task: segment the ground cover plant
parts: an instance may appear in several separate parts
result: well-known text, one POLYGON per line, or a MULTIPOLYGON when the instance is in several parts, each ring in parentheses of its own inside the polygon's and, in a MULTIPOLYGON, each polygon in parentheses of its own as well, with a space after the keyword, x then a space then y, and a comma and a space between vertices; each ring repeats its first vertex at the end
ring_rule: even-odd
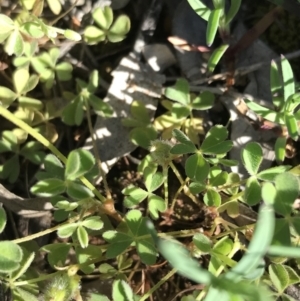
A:
MULTIPOLYGON (((220 102, 219 79, 210 81, 196 93, 195 85, 183 76, 173 76, 165 86, 154 115, 141 99, 134 99, 130 106, 130 114, 122 119, 122 126, 128 130, 128 137, 137 149, 120 159, 107 175, 104 171, 96 140, 94 125, 97 115, 108 121, 116 113, 113 104, 104 100, 108 88, 102 83, 108 80, 112 65, 97 68, 95 53, 115 59, 116 66, 125 49, 134 48, 132 40, 136 38, 135 24, 139 22, 136 3, 98 7, 93 7, 82 20, 72 12, 87 3, 56 1, 30 0, 1 3, 0 24, 1 61, 0 110, 1 119, 0 162, 1 194, 0 225, 0 299, 17 301, 144 300, 248 300, 298 300, 300 278, 299 253, 300 220, 298 199, 299 191, 299 174, 298 145, 300 113, 299 109, 300 97, 298 80, 288 59, 284 55, 270 63, 270 86, 271 102, 259 102, 241 92, 244 104, 258 119, 263 130, 274 131, 274 162, 266 168, 264 148, 259 141, 248 141, 239 151, 239 158, 231 158, 230 154, 236 143, 231 137, 230 119, 223 122, 204 121, 220 102), (85 138, 92 138, 93 152, 83 147, 85 138), (71 56, 66 55, 70 44, 76 49, 71 56), (85 56, 94 63, 84 67, 85 56), (236 166, 245 169, 246 173, 233 171, 236 166)), ((296 1, 272 2, 278 6, 234 43, 231 38, 234 22, 242 9, 243 1, 214 0, 210 1, 188 0, 188 5, 206 25, 205 45, 193 45, 188 41, 173 39, 183 49, 208 51, 206 67, 210 79, 222 63, 226 69, 223 96, 237 90, 235 66, 241 52, 249 47, 277 17, 277 11, 298 8, 296 1)), ((176 68, 168 72, 179 72, 176 68)))

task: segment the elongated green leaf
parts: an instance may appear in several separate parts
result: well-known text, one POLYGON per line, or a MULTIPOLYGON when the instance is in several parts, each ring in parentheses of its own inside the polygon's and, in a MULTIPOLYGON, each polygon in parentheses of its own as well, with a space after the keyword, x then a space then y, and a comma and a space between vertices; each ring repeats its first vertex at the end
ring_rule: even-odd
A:
POLYGON ((213 72, 215 68, 228 48, 229 46, 229 44, 224 44, 215 49, 211 55, 209 59, 207 64, 209 73, 210 72, 213 72))
POLYGON ((256 103, 246 99, 244 99, 245 102, 249 108, 260 116, 272 122, 277 123, 284 125, 285 123, 284 124, 283 114, 281 114, 270 109, 264 107, 256 103))
POLYGON ((293 72, 291 67, 287 59, 283 56, 282 55, 281 64, 283 81, 284 97, 284 101, 286 102, 288 98, 294 94, 295 92, 295 84, 293 72))
POLYGON ((6 213, 6 212, 3 207, 0 207, 0 233, 2 233, 6 225, 7 220, 6 213))
POLYGON ((275 154, 276 160, 278 163, 282 163, 284 161, 286 152, 286 146, 287 138, 285 137, 279 137, 276 139, 275 146, 275 154))
POLYGON ((211 11, 201 0, 188 0, 188 2, 195 12, 202 18, 207 21, 208 21, 211 11))
POLYGON ((272 282, 276 288, 279 294, 283 293, 283 292, 287 287, 289 284, 289 277, 288 273, 284 267, 284 266, 280 264, 276 264, 272 263, 269 267, 269 274, 272 282))
POLYGON ((258 178, 265 181, 274 181, 276 176, 287 171, 292 167, 288 165, 280 165, 282 166, 278 166, 267 169, 262 171, 257 174, 257 178, 258 178))
POLYGON ((219 26, 220 16, 221 18, 222 9, 218 8, 219 9, 214 9, 211 13, 208 20, 208 24, 206 34, 206 42, 209 47, 212 45, 216 35, 219 26))
POLYGON ((241 4, 241 0, 231 0, 231 3, 230 8, 227 14, 226 15, 226 19, 225 24, 228 25, 233 19, 236 15, 240 8, 241 4))
POLYGON ((243 164, 251 176, 252 175, 256 175, 263 159, 263 154, 261 146, 257 143, 253 142, 249 142, 246 146, 242 151, 242 155, 241 153, 243 164))
POLYGON ((182 245, 178 242, 170 239, 163 239, 158 237, 153 224, 148 220, 147 226, 156 244, 159 251, 177 271, 181 275, 190 279, 197 283, 201 283, 207 285, 211 283, 214 276, 206 270, 201 268, 201 267, 197 261, 190 257, 189 251, 182 245))
POLYGON ((285 246, 277 245, 271 245, 268 251, 268 255, 278 257, 285 257, 294 258, 292 259, 300 258, 300 247, 285 246))
POLYGON ((86 248, 88 245, 89 240, 88 235, 88 234, 85 228, 80 225, 77 228, 77 235, 80 245, 82 248, 86 248))
POLYGON ((273 207, 270 205, 265 205, 260 208, 258 219, 252 239, 249 245, 248 250, 241 259, 236 266, 232 268, 229 272, 225 274, 225 278, 237 281, 239 279, 244 275, 246 275, 257 267, 267 252, 270 246, 272 239, 274 231, 275 223, 275 216, 273 207))
POLYGON ((294 115, 290 113, 288 113, 284 115, 285 121, 286 127, 287 125, 288 132, 289 134, 292 139, 297 140, 299 135, 298 126, 297 120, 296 119, 294 115))
MULTIPOLYGON (((270 71, 270 80, 271 90, 272 94, 273 94, 281 92, 282 88, 282 81, 280 73, 278 69, 278 67, 275 61, 272 61, 270 71)), ((275 103, 274 102, 275 98, 273 96, 273 104, 276 106, 279 104, 275 103)))

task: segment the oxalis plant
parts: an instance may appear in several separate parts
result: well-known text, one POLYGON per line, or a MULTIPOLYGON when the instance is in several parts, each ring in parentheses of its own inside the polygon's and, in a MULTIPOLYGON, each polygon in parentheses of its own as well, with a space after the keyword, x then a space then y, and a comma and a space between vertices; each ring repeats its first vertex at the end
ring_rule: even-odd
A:
MULTIPOLYGON (((155 140, 151 142, 150 153, 140 164, 138 168, 144 179, 144 187, 130 186, 124 189, 124 204, 129 210, 124 216, 115 211, 112 200, 100 193, 91 182, 97 172, 95 158, 88 151, 81 149, 74 150, 66 158, 47 140, 30 126, 1 106, 0 113, 50 149, 52 153, 45 157, 43 170, 37 174, 37 183, 31 187, 31 192, 39 196, 49 198, 56 209, 55 217, 59 224, 43 232, 16 240, 0 242, 0 266, 3 294, 10 292, 15 300, 38 300, 38 294, 45 300, 81 300, 80 281, 82 275, 98 272, 100 278, 106 279, 113 278, 112 291, 112 300, 147 300, 161 285, 177 273, 203 286, 181 300, 197 300, 274 300, 279 296, 291 301, 285 290, 288 286, 299 281, 298 268, 286 264, 287 258, 299 259, 299 216, 292 208, 299 191, 299 182, 297 176, 297 167, 283 165, 263 170, 259 169, 264 156, 260 145, 254 142, 248 144, 241 152, 241 160, 250 177, 241 180, 237 174, 227 171, 225 167, 236 165, 236 161, 224 158, 234 144, 228 138, 228 129, 220 125, 213 126, 197 145, 179 128, 172 129, 172 137, 168 140, 155 140), (182 192, 200 209, 202 205, 216 209, 216 215, 208 232, 203 233, 196 229, 166 233, 157 233, 155 229, 161 215, 174 210, 176 196, 182 192), (144 295, 137 295, 130 286, 128 275, 137 263, 147 266, 155 264, 161 254, 173 268, 144 295), (229 216, 239 215, 239 202, 249 206, 260 205, 256 224, 238 227, 223 218, 222 212, 226 211, 229 216), (44 246, 38 251, 29 251, 26 241, 55 231, 62 241, 44 246), (54 272, 45 274, 33 272, 34 260, 37 252, 46 252, 48 261, 54 272), (168 169, 174 173, 180 184, 175 196, 168 196, 168 169), (89 235, 102 237, 107 243, 101 246, 90 243, 89 235), (182 236, 190 237, 190 248, 186 247, 177 240, 182 236), (240 239, 240 235, 251 233, 248 246, 240 239), (206 269, 199 264, 199 257, 205 257, 209 260, 206 269), (184 172, 180 172, 176 166, 181 159, 184 164, 184 172), (71 254, 75 254, 71 264, 66 263, 71 254), (221 225, 224 231, 215 231, 221 225), (137 253, 138 257, 131 257, 132 252, 137 253), (236 254, 242 254, 241 259, 237 259, 236 254), (141 207, 147 210, 142 214, 141 207)), ((5 210, 0 208, 1 232, 5 228, 7 220, 5 210)), ((93 293, 87 300, 109 300, 109 296, 93 293)), ((182 89, 177 91, 182 96, 182 89)))
MULTIPOLYGON (((299 191, 299 166, 282 165, 263 170, 261 166, 263 155, 260 145, 254 142, 248 144, 241 152, 241 161, 249 174, 248 178, 241 179, 238 174, 228 171, 228 167, 239 163, 226 157, 234 144, 228 138, 228 130, 225 126, 215 125, 205 134, 199 118, 193 112, 212 108, 215 96, 207 91, 197 95, 190 94, 188 82, 181 79, 172 87, 167 88, 162 103, 167 112, 156 118, 153 124, 144 106, 139 101, 133 102, 131 118, 124 120, 124 124, 131 127, 131 140, 150 152, 140 163, 138 169, 143 181, 142 186, 130 185, 123 190, 126 213, 121 214, 115 210, 109 187, 105 189, 105 195, 99 192, 93 184, 94 177, 99 174, 99 159, 82 149, 74 150, 64 157, 36 124, 46 123, 55 116, 53 109, 40 113, 42 102, 28 95, 38 83, 38 77, 29 73, 29 64, 37 73, 45 75, 41 79, 46 90, 53 89, 58 81, 70 79, 71 65, 58 62, 58 53, 56 48, 35 56, 38 41, 43 35, 53 40, 59 34, 79 40, 78 33, 58 29, 38 18, 43 10, 42 1, 35 1, 19 21, 0 14, 1 31, 0 38, 6 52, 17 56, 14 62, 17 69, 14 74, 11 88, 0 86, 0 114, 18 127, 12 131, 3 133, 0 151, 14 153, 10 162, 18 162, 16 158, 20 156, 39 164, 43 161, 43 167, 36 175, 36 182, 29 190, 38 197, 46 198, 53 204, 56 225, 44 231, 15 240, 0 241, 0 299, 61 301, 80 300, 148 300, 166 282, 177 273, 199 285, 195 291, 180 300, 274 300, 279 297, 285 300, 293 300, 284 292, 288 286, 299 282, 299 213, 292 208, 299 191), (199 228, 160 233, 159 223, 162 217, 174 216, 178 196, 183 194, 199 211, 206 207, 215 211, 208 231, 199 231, 199 228), (173 268, 144 294, 139 294, 131 288, 130 276, 161 262, 163 256, 173 268), (113 279, 111 296, 94 293, 83 296, 80 282, 92 273, 101 279, 113 279), (225 219, 224 212, 231 217, 239 216, 240 204, 259 207, 257 221, 253 224, 239 227, 225 219), (38 249, 31 244, 34 239, 56 231, 59 241, 38 249), (36 271, 36 259, 40 253, 46 254, 50 272, 36 271), (179 184, 175 195, 169 193, 169 178, 172 174, 178 179, 179 184), (100 245, 94 243, 89 237, 101 237, 105 242, 100 245), (36 41, 30 44, 22 40, 25 34, 36 41), (18 110, 13 113, 8 109, 18 101, 18 110), (47 156, 42 150, 42 145, 50 150, 47 156), (37 140, 27 142, 28 135, 37 140), (183 170, 179 169, 178 163, 183 163, 183 170), (186 245, 179 242, 184 236, 186 245), (156 139, 160 133, 164 139, 156 139), (288 258, 295 260, 290 265, 288 258)), ((286 136, 280 137, 276 145, 277 159, 280 164, 284 158, 284 145, 288 137, 297 140, 298 98, 291 70, 287 61, 283 59, 280 66, 273 63, 271 77, 274 108, 262 108, 248 102, 249 107, 264 118, 288 128, 286 136)), ((58 115, 68 124, 81 124, 85 110, 89 114, 91 106, 95 112, 109 116, 113 111, 95 95, 98 82, 98 72, 92 72, 88 82, 77 80, 77 94, 60 91, 70 101, 58 115)), ((93 12, 93 18, 96 24, 86 28, 83 36, 87 42, 93 44, 104 40, 115 42, 124 38, 129 29, 129 21, 123 15, 114 21, 112 11, 107 8, 93 12)), ((223 33, 227 33, 229 23, 238 9, 240 1, 233 2, 227 15, 221 1, 214 1, 215 8, 207 17, 211 25, 208 34, 208 44, 212 43, 217 30, 214 24, 218 23, 223 33)), ((13 182, 18 176, 19 170, 12 171, 11 165, 7 164, 1 171, 3 176, 13 182)), ((0 233, 6 229, 8 216, 5 209, 0 207, 0 233)), ((218 61, 212 61, 212 66, 218 61)))

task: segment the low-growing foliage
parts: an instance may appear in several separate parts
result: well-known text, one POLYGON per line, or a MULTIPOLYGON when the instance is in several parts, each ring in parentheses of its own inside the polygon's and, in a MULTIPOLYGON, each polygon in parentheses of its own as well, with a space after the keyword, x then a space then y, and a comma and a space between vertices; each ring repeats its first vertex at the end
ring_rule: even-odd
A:
MULTIPOLYGON (((188 80, 178 79, 174 85, 166 88, 161 102, 164 112, 152 119, 145 105, 138 99, 132 103, 129 117, 123 119, 123 125, 130 128, 130 141, 143 148, 144 156, 138 166, 139 181, 122 189, 124 213, 117 212, 109 191, 105 197, 94 185, 94 178, 101 175, 100 160, 87 150, 79 148, 68 153, 66 158, 53 144, 59 136, 52 120, 56 118, 71 126, 80 126, 86 117, 91 131, 91 112, 108 118, 115 112, 98 96, 99 74, 97 70, 92 71, 87 82, 80 78, 73 78, 73 65, 68 61, 60 59, 60 48, 43 49, 42 38, 53 44, 59 39, 81 40, 81 35, 73 30, 54 27, 60 16, 51 24, 40 18, 45 6, 44 0, 34 0, 19 2, 20 14, 16 16, 0 14, 0 42, 8 55, 14 55, 13 64, 15 68, 8 84, 0 87, 0 114, 17 127, 1 132, 0 148, 1 158, 0 177, 13 184, 19 179, 20 167, 25 160, 41 166, 28 190, 37 197, 49 199, 54 208, 54 226, 41 232, 14 240, 0 241, 0 298, 12 295, 13 301, 61 301, 82 300, 81 283, 86 278, 113 279, 111 296, 105 296, 98 292, 90 293, 85 300, 145 301, 176 273, 200 285, 193 293, 182 297, 181 301, 204 300, 232 300, 265 301, 277 299, 292 300, 285 290, 291 285, 299 283, 299 251, 300 217, 294 206, 299 193, 299 166, 284 165, 285 150, 288 139, 298 140, 299 97, 290 64, 283 56, 280 64, 271 63, 271 90, 273 97, 273 108, 267 108, 245 99, 247 106, 264 119, 287 129, 277 140, 275 149, 278 166, 262 169, 263 151, 259 143, 250 142, 241 150, 240 161, 249 174, 242 179, 239 174, 230 171, 230 167, 238 165, 239 161, 227 159, 233 145, 228 127, 217 124, 205 131, 202 119, 194 112, 212 109, 216 97, 212 92, 191 93, 188 80), (211 210, 209 223, 189 224, 189 229, 181 229, 170 232, 162 226, 170 226, 177 217, 176 208, 181 201, 186 208, 192 203, 200 213, 211 210), (141 293, 132 286, 133 275, 140 272, 151 281, 148 272, 162 266, 166 274, 141 293), (258 215, 253 224, 238 226, 225 217, 234 218, 241 215, 241 206, 258 208, 258 215), (56 231, 56 239, 38 249, 33 240, 56 231), (41 253, 46 256, 48 270, 34 271, 41 253), (66 90, 62 82, 76 83, 76 89, 66 90), (49 99, 57 97, 61 102, 58 108, 49 99), (176 191, 171 193, 175 185, 176 191)), ((224 0, 214 0, 212 10, 198 0, 187 0, 201 18, 207 21, 206 43, 210 48, 219 32, 223 42, 210 56, 207 70, 212 71, 229 48, 230 24, 240 7, 241 1, 231 1, 227 10, 224 0)), ((112 9, 107 6, 93 10, 92 17, 95 24, 86 26, 83 31, 84 41, 91 45, 101 42, 121 42, 130 31, 130 18, 122 14, 115 18, 112 9)), ((0 207, 0 234, 6 231, 10 217, 5 208, 0 207)), ((47 0, 48 6, 54 15, 59 15, 62 7, 60 2, 47 0)))

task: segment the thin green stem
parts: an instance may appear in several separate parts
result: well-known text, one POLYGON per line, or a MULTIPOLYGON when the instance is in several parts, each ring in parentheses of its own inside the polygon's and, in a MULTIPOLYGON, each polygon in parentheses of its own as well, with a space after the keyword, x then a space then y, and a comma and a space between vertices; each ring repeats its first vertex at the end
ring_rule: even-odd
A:
MULTIPOLYGON (((17 126, 25 131, 29 134, 46 147, 55 155, 65 164, 66 164, 67 158, 49 141, 43 136, 39 133, 33 128, 29 125, 15 116, 8 110, 1 105, 0 106, 0 115, 1 115, 5 118, 13 123, 17 126)), ((96 189, 92 183, 88 181, 85 177, 80 177, 80 179, 84 185, 92 191, 97 197, 101 202, 105 202, 106 198, 96 189)))
POLYGON ((168 186, 168 167, 164 167, 163 170, 164 186, 164 190, 165 204, 165 208, 168 208, 169 195, 168 186))
POLYGON ((89 99, 85 99, 85 103, 86 107, 88 124, 89 130, 91 136, 93 148, 94 155, 96 159, 98 168, 103 181, 104 187, 106 193, 106 197, 109 199, 112 199, 111 192, 110 192, 106 177, 106 175, 102 167, 102 162, 100 158, 98 148, 95 139, 94 135, 96 135, 96 133, 95 133, 92 125, 91 116, 90 106, 88 100, 89 99))
POLYGON ((181 176, 179 172, 173 163, 174 162, 170 162, 169 165, 170 166, 172 170, 175 174, 179 181, 182 186, 183 184, 184 189, 184 193, 196 204, 199 205, 199 203, 194 195, 190 192, 188 187, 186 186, 185 182, 181 176))

